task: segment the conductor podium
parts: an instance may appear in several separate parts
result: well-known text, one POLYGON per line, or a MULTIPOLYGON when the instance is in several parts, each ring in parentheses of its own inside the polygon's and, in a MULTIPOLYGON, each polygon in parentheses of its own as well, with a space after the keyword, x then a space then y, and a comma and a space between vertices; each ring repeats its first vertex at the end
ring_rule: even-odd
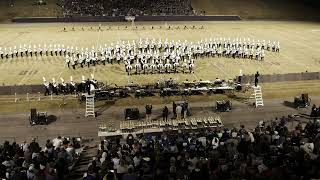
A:
POLYGON ((139 110, 138 108, 126 108, 124 113, 125 115, 125 119, 128 120, 136 120, 140 119, 140 115, 139 110))

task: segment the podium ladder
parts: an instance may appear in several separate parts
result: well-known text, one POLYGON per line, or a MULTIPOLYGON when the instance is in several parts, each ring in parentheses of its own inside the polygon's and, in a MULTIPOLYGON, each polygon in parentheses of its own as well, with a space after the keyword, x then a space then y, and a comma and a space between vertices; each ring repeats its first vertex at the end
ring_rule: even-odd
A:
POLYGON ((86 95, 86 108, 85 117, 91 116, 95 117, 95 113, 94 108, 95 107, 94 102, 94 95, 86 95))
POLYGON ((262 97, 262 93, 261 86, 257 85, 259 86, 253 86, 254 92, 253 96, 254 94, 255 103, 255 107, 262 106, 264 106, 263 98, 262 97))

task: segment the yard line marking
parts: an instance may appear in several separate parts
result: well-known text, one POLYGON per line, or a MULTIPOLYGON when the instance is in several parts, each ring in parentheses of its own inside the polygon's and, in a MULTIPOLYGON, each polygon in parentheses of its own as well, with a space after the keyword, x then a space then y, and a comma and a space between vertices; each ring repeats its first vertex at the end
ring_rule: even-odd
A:
POLYGON ((226 72, 226 71, 222 69, 219 65, 216 64, 216 62, 210 64, 218 68, 218 70, 220 70, 226 77, 230 79, 231 77, 231 75, 227 73, 226 72))
MULTIPOLYGON (((127 84, 131 83, 130 82, 129 76, 128 76, 126 71, 125 70, 125 75, 124 75, 127 81, 127 84)), ((118 42, 119 40, 121 45, 121 40, 119 30, 117 30, 116 32, 117 34, 117 36, 118 42)), ((121 64, 121 66, 123 65, 125 64, 121 64)), ((123 67, 121 68, 126 68, 124 67, 123 67)))
MULTIPOLYGON (((155 33, 158 38, 158 41, 161 37, 159 34, 158 30, 155 30, 155 33)), ((164 74, 163 73, 159 73, 160 75, 161 82, 162 81, 164 81, 164 74)))
POLYGON ((191 73, 196 80, 197 81, 199 81, 199 78, 193 73, 191 73))
MULTIPOLYGON (((18 85, 22 85, 23 82, 25 82, 25 79, 29 80, 27 73, 23 76, 23 78, 19 81, 18 85)), ((30 62, 27 61, 33 61, 31 60, 35 57, 30 57, 30 54, 27 58, 26 56, 27 66, 30 62)), ((28 73, 31 69, 32 70, 36 67, 33 65, 28 69, 28 73)), ((28 39, 29 39, 30 45, 32 44, 31 38, 32 40, 31 34, 28 39)))
MULTIPOLYGON (((18 85, 22 85, 22 84, 25 80, 26 78, 27 80, 28 73, 24 74, 26 75, 23 75, 23 79, 22 77, 21 79, 18 84, 18 85)), ((32 69, 33 71, 34 66, 30 66, 32 67, 28 69, 27 72, 30 72, 32 69)))
MULTIPOLYGON (((295 44, 296 47, 299 47, 299 45, 302 46, 307 47, 312 49, 312 47, 308 45, 306 44, 308 43, 299 43, 295 41, 290 41, 291 44, 295 44)), ((308 68, 308 65, 304 64, 305 63, 300 63, 300 61, 298 61, 295 59, 291 61, 290 62, 296 65, 302 67, 300 66, 308 68)), ((281 31, 277 32, 283 34, 284 37, 286 37, 285 34, 286 36, 287 32, 285 33, 281 31)), ((301 39, 303 41, 304 39, 300 36, 295 36, 301 39)), ((288 56, 283 54, 281 54, 281 56, 285 56, 288 60, 288 56)), ((296 34, 297 34, 297 31, 292 31, 296 34)))

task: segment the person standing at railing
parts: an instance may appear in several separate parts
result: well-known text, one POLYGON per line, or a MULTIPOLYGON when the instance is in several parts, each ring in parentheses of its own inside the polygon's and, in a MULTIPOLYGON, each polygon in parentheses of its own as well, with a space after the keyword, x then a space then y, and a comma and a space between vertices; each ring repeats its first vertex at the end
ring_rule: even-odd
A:
POLYGON ((176 117, 177 120, 181 120, 182 107, 179 105, 177 105, 176 109, 177 119, 176 117))
POLYGON ((166 105, 163 109, 162 115, 163 117, 163 121, 166 120, 167 122, 169 111, 169 110, 166 105))
POLYGON ((151 118, 152 109, 152 105, 151 104, 147 104, 145 107, 146 111, 146 120, 151 120, 151 119, 150 116, 151 118))

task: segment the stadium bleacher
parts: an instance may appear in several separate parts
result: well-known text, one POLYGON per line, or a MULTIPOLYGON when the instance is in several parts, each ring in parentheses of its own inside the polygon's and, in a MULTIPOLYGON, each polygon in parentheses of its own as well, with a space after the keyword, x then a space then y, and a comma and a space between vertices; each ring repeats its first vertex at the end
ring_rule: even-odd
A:
MULTIPOLYGON (((106 1, 97 0, 95 1, 81 1, 83 5, 89 4, 85 2, 95 2, 95 4, 91 7, 97 11, 92 11, 86 6, 83 10, 92 15, 104 15, 109 16, 116 15, 139 15, 143 14, 163 16, 166 15, 219 15, 237 15, 244 19, 252 19, 295 20, 319 20, 320 16, 318 12, 319 3, 315 0, 294 1, 286 0, 276 1, 278 0, 270 0, 266 1, 262 0, 240 0, 236 1, 232 0, 177 0, 158 1, 152 0, 136 1, 138 0, 128 1, 121 0, 113 1, 110 0, 106 1), (104 11, 100 11, 102 7, 104 11), (144 6, 141 6, 142 2, 144 6)), ((64 4, 62 3, 73 2, 70 0, 46 0, 46 5, 36 6, 33 5, 33 1, 17 0, 14 1, 14 6, 10 6, 9 1, 0 1, 0 21, 7 21, 8 19, 20 17, 62 17, 65 12, 73 12, 67 10, 79 10, 79 7, 60 8, 64 4)), ((81 14, 74 13, 74 16, 80 16, 81 14)), ((72 0, 75 2, 79 2, 79 0, 72 0)))
POLYGON ((85 16, 116 16, 123 15, 121 16, 132 15, 185 15, 189 15, 193 14, 191 4, 191 0, 169 0, 165 1, 147 0, 139 1, 141 0, 124 1, 126 0, 118 0, 114 1, 110 0, 106 1, 98 0, 93 1, 85 0, 59 0, 58 4, 63 10, 64 16, 78 16, 76 15, 85 16))
POLYGON ((81 142, 81 138, 65 138, 60 136, 52 140, 47 140, 47 141, 44 147, 41 147, 35 138, 29 143, 25 141, 20 144, 14 142, 10 145, 9 141, 5 141, 0 147, 0 178, 3 179, 31 180, 38 179, 67 179, 69 173, 71 172, 78 161, 82 152, 83 152, 84 148, 81 142))
POLYGON ((320 123, 311 121, 306 124, 298 123, 294 130, 289 130, 288 124, 291 124, 292 116, 288 116, 272 121, 268 126, 265 122, 261 121, 255 129, 251 130, 247 129, 243 126, 239 128, 216 130, 200 130, 191 133, 181 132, 173 132, 166 134, 152 135, 148 134, 137 136, 128 135, 126 139, 118 138, 102 140, 98 147, 98 152, 95 159, 88 166, 88 170, 85 175, 85 179, 120 179, 124 180, 135 179, 157 179, 161 180, 182 179, 195 180, 204 179, 245 179, 264 180, 288 179, 292 180, 297 179, 318 179, 320 176, 319 170, 320 130, 320 123))
MULTIPOLYGON (((0 179, 11 180, 57 180, 72 179, 73 174, 81 174, 79 179, 90 180, 236 180, 244 179, 257 180, 301 180, 320 179, 320 107, 313 104, 310 115, 304 114, 307 120, 299 122, 292 115, 268 122, 260 121, 254 129, 250 129, 239 123, 249 123, 256 124, 256 119, 250 119, 247 111, 241 112, 239 116, 230 113, 229 122, 223 124, 219 115, 209 116, 213 110, 211 100, 196 99, 198 112, 207 116, 185 115, 183 119, 179 118, 167 120, 168 110, 162 121, 160 116, 155 119, 149 119, 151 112, 147 114, 146 120, 128 120, 119 122, 119 129, 112 127, 121 115, 117 114, 123 106, 114 102, 96 106, 99 112, 98 119, 83 121, 81 105, 70 104, 71 100, 61 96, 63 103, 54 108, 46 104, 45 108, 57 113, 55 118, 59 123, 44 127, 31 127, 21 120, 27 116, 19 108, 29 108, 40 101, 41 85, 7 86, 0 87, 7 96, 14 97, 14 102, 7 103, 9 113, 3 113, 1 124, 3 129, 8 128, 3 134, 8 134, 22 138, 36 134, 40 136, 51 135, 47 131, 56 133, 73 129, 88 132, 98 139, 94 131, 99 120, 104 122, 98 127, 101 132, 114 132, 113 136, 106 137, 95 143, 88 152, 83 139, 74 137, 59 137, 49 140, 42 146, 36 137, 29 142, 9 142, 9 138, 1 137, 7 141, 0 145, 0 179), (15 93, 26 93, 27 105, 20 103, 15 93), (86 167, 84 171, 75 170, 80 163, 86 167), (32 91, 39 94, 35 97, 28 94, 32 91), (84 153, 91 154, 90 158, 83 158, 84 153), (67 109, 67 103, 74 108, 67 109), (116 109, 109 108, 116 103, 116 109), (203 108, 204 104, 210 104, 210 106, 203 108), (102 117, 102 112, 109 109, 102 117), (24 129, 18 133, 19 129, 24 129)), ((166 21, 170 19, 181 21, 186 20, 191 21, 193 17, 204 20, 211 20, 209 14, 220 14, 222 18, 227 15, 241 15, 248 19, 282 19, 307 20, 320 19, 319 11, 314 7, 303 7, 298 0, 287 6, 291 0, 236 0, 145 0, 56 0, 38 1, 10 0, 0 2, 0 21, 15 17, 36 17, 40 19, 60 19, 56 22, 71 22, 72 18, 61 18, 62 16, 83 19, 96 19, 103 22, 108 18, 123 21, 123 16, 137 16, 135 20, 153 20, 166 21), (191 15, 208 15, 196 17, 191 15), (199 14, 194 9, 199 10, 199 14)), ((1 32, 9 31, 1 44, 7 46, 23 39, 38 42, 36 38, 43 38, 39 42, 52 43, 72 34, 77 44, 88 39, 80 39, 84 33, 90 37, 98 32, 99 41, 102 30, 96 30, 94 25, 84 30, 88 25, 72 27, 72 32, 61 26, 53 27, 45 24, 40 26, 48 27, 48 38, 41 34, 44 30, 21 24, 21 32, 16 31, 10 32, 9 28, 16 29, 17 26, 2 25, 1 32), (82 31, 73 30, 81 27, 82 31)), ((307 73, 309 72, 274 75, 261 75, 259 82, 286 82, 269 89, 269 93, 281 86, 290 86, 277 94, 294 93, 302 90, 291 85, 285 81, 305 81, 313 79, 307 87, 318 83, 320 72, 307 73)), ((270 99, 270 104, 265 111, 258 109, 251 109, 247 102, 242 102, 240 97, 234 96, 234 100, 240 102, 242 107, 235 110, 239 111, 250 108, 250 113, 260 111, 263 116, 280 113, 275 108, 281 109, 281 113, 289 113, 290 109, 277 105, 281 101, 270 99)), ((104 37, 110 38, 109 33, 117 33, 117 38, 127 40, 127 36, 121 34, 122 24, 113 26, 108 24, 109 30, 104 31, 104 37)), ((138 32, 138 24, 133 32, 123 22, 126 32, 143 36, 151 29, 158 36, 153 24, 142 25, 143 33, 138 32)), ((168 24, 170 31, 165 31, 164 36, 177 36, 183 26, 178 23, 178 29, 170 30, 177 25, 168 24)), ((39 75, 22 73, 19 78, 21 84, 32 78, 39 75)), ((212 32, 209 28, 204 30, 184 28, 185 33, 205 33, 212 32)), ((320 31, 316 25, 302 27, 304 33, 307 28, 313 35, 320 31)), ((127 106, 141 105, 143 101, 135 102, 129 98, 121 102, 127 106)), ((155 97, 157 101, 151 98, 144 101, 165 103, 172 99, 155 97)), ((254 30, 265 25, 254 25, 246 27, 252 36, 256 34, 254 30)), ((252 83, 254 75, 243 76, 241 71, 240 80, 252 83)), ((10 69, 10 64, 18 65, 13 61, 3 60, 5 69, 10 69)), ((284 29, 288 26, 279 21, 276 25, 284 29)), ((314 55, 318 51, 308 48, 306 52, 314 55)), ((114 89, 109 91, 115 94, 115 89, 120 89, 117 81, 114 89)), ((232 31, 236 34, 239 30, 223 31, 226 35, 232 31)), ((286 45, 295 44, 300 41, 288 41, 286 45)), ((311 109, 300 110, 294 110, 300 114, 311 109)), ((300 32, 291 30, 295 38, 300 32)), ((221 63, 223 73, 228 67, 221 63)), ((309 45, 301 44, 309 47, 318 45, 313 42, 309 45)), ((312 2, 317 0, 301 0, 301 2, 312 2)), ((6 74, 13 75, 15 71, 19 67, 6 74)), ((310 95, 317 96, 317 90, 310 95)), ((257 35, 264 32, 258 29, 257 35)), ((51 97, 49 104, 54 104, 51 97)), ((160 32, 165 29, 159 26, 160 32)), ((281 31, 273 30, 273 34, 281 31)), ((305 65, 292 61, 297 65, 305 65)), ((221 115, 226 112, 216 112, 221 115)))

